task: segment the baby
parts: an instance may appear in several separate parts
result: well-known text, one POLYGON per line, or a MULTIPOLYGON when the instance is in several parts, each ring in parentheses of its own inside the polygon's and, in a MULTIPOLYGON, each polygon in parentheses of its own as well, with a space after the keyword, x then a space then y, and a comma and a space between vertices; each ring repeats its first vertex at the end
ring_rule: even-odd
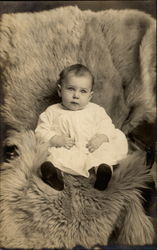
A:
POLYGON ((64 190, 63 172, 64 172, 74 175, 81 175, 85 177, 89 177, 89 170, 94 167, 96 172, 96 180, 93 188, 100 190, 105 190, 112 175, 113 171, 113 165, 116 165, 122 159, 126 157, 128 150, 127 140, 124 134, 118 129, 116 129, 111 120, 103 108, 96 104, 90 102, 93 94, 94 77, 88 68, 80 64, 75 64, 66 68, 60 73, 60 77, 58 81, 58 93, 61 98, 62 102, 50 106, 40 115, 37 127, 35 133, 41 137, 42 136, 45 141, 49 141, 49 155, 46 162, 41 165, 41 172, 43 180, 55 189, 60 190, 64 190))

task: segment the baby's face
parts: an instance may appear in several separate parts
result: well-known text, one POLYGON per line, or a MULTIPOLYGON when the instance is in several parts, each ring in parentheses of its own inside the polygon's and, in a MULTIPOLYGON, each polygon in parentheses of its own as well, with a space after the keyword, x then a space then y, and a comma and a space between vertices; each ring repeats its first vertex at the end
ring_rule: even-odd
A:
POLYGON ((76 76, 72 74, 69 73, 69 74, 62 85, 63 86, 59 86, 59 95, 60 95, 62 99, 62 103, 66 108, 74 111, 83 109, 88 103, 89 102, 91 98, 93 93, 92 90, 92 80, 90 76, 91 75, 80 76, 76 76))

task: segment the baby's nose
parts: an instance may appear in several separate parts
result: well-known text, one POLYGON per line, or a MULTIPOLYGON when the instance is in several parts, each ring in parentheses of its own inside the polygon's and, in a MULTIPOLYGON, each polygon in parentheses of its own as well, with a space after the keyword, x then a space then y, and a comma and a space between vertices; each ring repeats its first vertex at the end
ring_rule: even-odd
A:
POLYGON ((79 98, 79 92, 74 92, 74 93, 73 97, 77 99, 79 98))

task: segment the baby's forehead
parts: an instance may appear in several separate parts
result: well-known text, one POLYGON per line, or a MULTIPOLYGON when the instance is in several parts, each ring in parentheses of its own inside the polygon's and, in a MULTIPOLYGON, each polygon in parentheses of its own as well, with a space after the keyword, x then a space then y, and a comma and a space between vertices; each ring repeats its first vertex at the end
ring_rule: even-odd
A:
POLYGON ((78 74, 74 72, 69 72, 65 78, 65 79, 67 83, 72 79, 76 79, 74 78, 82 80, 85 79, 89 79, 91 82, 92 84, 92 77, 89 72, 85 72, 81 74, 78 74))

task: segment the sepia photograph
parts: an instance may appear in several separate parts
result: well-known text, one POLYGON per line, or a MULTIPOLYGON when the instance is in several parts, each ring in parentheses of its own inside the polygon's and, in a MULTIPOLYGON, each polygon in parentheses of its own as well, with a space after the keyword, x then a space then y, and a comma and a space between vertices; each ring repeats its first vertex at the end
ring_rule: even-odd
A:
POLYGON ((119 0, 113 1, 0 1, 0 8, 0 152, 0 249, 7 249, 104 250, 155 250, 157 246, 157 164, 156 83, 156 0, 132 1, 119 0))

